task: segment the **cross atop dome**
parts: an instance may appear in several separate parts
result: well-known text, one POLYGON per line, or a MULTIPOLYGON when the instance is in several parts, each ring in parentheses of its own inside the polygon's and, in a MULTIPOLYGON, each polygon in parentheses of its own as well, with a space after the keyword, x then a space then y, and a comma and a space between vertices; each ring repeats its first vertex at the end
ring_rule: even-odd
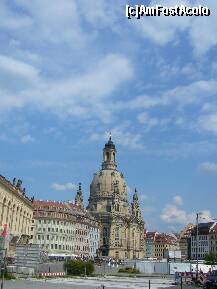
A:
POLYGON ((105 144, 105 148, 110 148, 115 150, 115 145, 113 141, 112 140, 112 136, 110 131, 108 142, 105 144))
POLYGON ((113 140, 112 139, 112 135, 110 131, 109 137, 109 141, 113 140))

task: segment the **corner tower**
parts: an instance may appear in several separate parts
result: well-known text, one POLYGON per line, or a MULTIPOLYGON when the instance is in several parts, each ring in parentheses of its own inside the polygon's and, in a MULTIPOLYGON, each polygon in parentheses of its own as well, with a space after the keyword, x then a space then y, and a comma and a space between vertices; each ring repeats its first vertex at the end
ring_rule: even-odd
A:
POLYGON ((75 199, 75 204, 81 208, 82 208, 84 207, 83 202, 83 195, 81 183, 80 182, 78 188, 77 193, 75 199))

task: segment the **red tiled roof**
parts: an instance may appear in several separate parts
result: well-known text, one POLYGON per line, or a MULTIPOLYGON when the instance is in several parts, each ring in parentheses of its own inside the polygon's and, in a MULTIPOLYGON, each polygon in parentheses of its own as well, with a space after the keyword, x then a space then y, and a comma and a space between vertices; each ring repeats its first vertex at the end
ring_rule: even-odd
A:
POLYGON ((177 242, 177 238, 174 238, 176 237, 168 234, 162 233, 161 234, 157 234, 155 238, 155 242, 160 243, 175 244, 177 242))

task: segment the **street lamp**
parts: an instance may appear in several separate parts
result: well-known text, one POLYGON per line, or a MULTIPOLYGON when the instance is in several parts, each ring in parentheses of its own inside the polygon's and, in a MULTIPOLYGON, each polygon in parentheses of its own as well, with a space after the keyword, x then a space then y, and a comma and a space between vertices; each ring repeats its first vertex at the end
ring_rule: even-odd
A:
POLYGON ((6 256, 7 248, 2 249, 0 250, 4 252, 2 252, 3 254, 3 262, 1 264, 1 286, 0 288, 3 289, 4 287, 4 277, 6 265, 6 256))
POLYGON ((198 262, 199 264, 198 259, 198 252, 199 242, 198 225, 199 215, 202 213, 198 212, 200 213, 196 213, 196 281, 198 278, 198 262))
POLYGON ((199 247, 199 228, 198 230, 199 222, 199 216, 203 215, 202 214, 202 212, 198 212, 197 214, 196 212, 196 281, 198 278, 198 273, 199 269, 198 271, 199 263, 198 257, 199 247))

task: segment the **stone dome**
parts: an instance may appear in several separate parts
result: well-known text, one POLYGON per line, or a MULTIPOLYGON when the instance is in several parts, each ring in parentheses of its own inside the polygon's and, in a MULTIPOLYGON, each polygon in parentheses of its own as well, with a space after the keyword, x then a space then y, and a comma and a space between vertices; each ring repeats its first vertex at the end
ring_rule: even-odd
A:
POLYGON ((97 206, 99 206, 101 210, 107 210, 108 205, 109 206, 113 207, 114 203, 122 200, 124 208, 128 206, 128 195, 127 186, 123 174, 117 170, 116 155, 116 149, 114 143, 112 142, 111 135, 103 150, 103 155, 102 166, 101 170, 97 173, 95 173, 92 182, 90 186, 90 193, 89 204, 88 208, 91 210, 96 210, 97 206))
POLYGON ((123 174, 117 170, 116 155, 116 148, 110 136, 109 140, 105 145, 103 151, 103 157, 101 170, 93 175, 93 179, 90 185, 90 192, 89 203, 87 209, 99 222, 101 231, 100 238, 99 255, 119 259, 127 259, 144 258, 144 222, 139 205, 137 191, 134 192, 133 202, 129 206, 127 187, 123 174))
POLYGON ((102 169, 101 171, 95 174, 94 175, 92 182, 90 186, 90 196, 100 196, 100 195, 104 196, 113 197, 112 196, 114 192, 118 193, 123 196, 122 197, 127 199, 127 188, 125 180, 123 174, 116 170, 110 170, 102 169))

